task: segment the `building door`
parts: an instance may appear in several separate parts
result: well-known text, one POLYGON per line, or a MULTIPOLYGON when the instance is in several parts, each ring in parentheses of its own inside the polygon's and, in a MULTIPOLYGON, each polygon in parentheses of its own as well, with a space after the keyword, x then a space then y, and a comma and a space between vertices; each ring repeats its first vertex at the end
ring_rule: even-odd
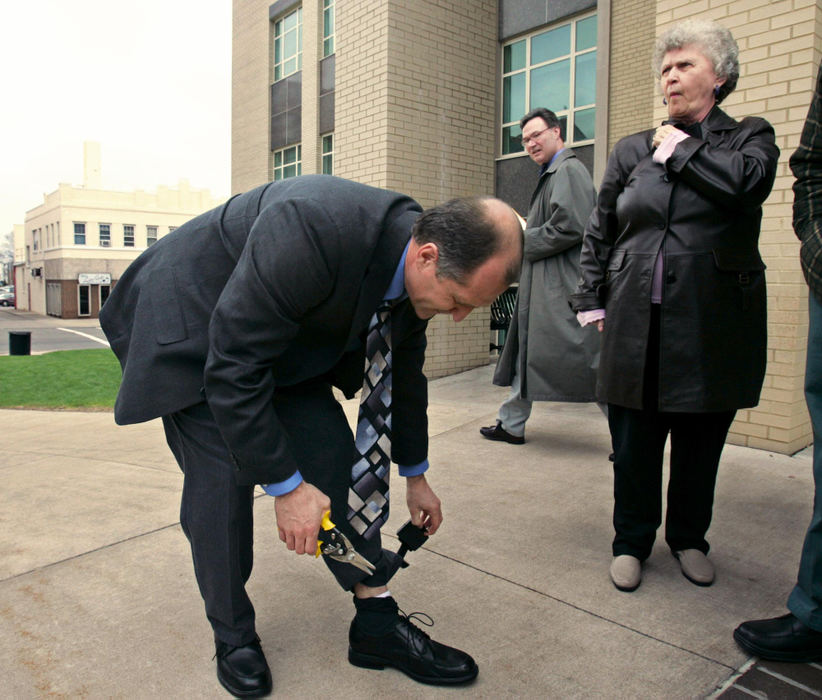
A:
POLYGON ((90 316, 90 285, 78 285, 78 317, 90 316))
POLYGON ((47 282, 46 287, 46 311, 47 315, 61 317, 62 313, 62 286, 60 282, 47 282))

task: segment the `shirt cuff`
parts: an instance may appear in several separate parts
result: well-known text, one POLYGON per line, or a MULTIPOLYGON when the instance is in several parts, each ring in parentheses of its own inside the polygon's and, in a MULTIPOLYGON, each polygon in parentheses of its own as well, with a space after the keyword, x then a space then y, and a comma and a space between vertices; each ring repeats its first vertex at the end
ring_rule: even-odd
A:
POLYGON ((261 485, 262 489, 270 496, 280 496, 289 493, 298 487, 302 483, 303 479, 299 471, 296 471, 290 478, 282 482, 270 483, 261 485))
POLYGON ((677 144, 690 136, 687 133, 676 129, 667 136, 663 140, 653 154, 653 161, 660 164, 665 164, 672 154, 677 144))
POLYGON ((429 467, 429 463, 427 459, 416 465, 409 466, 403 465, 398 465, 399 476, 408 477, 417 476, 424 473, 429 467))
POLYGON ((577 318, 581 327, 605 319, 606 314, 604 309, 595 309, 591 310, 577 312, 577 318))

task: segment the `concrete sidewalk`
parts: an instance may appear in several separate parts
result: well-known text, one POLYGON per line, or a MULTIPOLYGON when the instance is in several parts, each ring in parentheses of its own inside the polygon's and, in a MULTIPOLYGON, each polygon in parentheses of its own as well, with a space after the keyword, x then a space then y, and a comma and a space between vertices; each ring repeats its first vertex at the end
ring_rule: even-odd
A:
MULTIPOLYGON (((523 447, 482 440, 477 428, 492 423, 507 390, 491 386, 491 366, 430 382, 431 481, 444 506, 446 522, 392 582, 391 589, 404 612, 424 611, 434 618, 433 638, 469 650, 481 667, 477 682, 465 688, 444 689, 418 685, 395 670, 371 671, 352 667, 346 660, 347 630, 354 608, 319 560, 289 553, 276 537, 273 500, 260 492, 256 505, 256 563, 249 587, 257 612, 257 626, 274 676, 274 698, 466 697, 471 698, 695 698, 719 694, 750 660, 733 642, 731 632, 741 620, 780 615, 795 578, 801 544, 811 513, 812 476, 809 450, 792 457, 728 445, 721 465, 710 541, 718 578, 711 588, 690 585, 661 540, 646 564, 641 588, 630 594, 618 592, 609 581, 612 483, 607 424, 595 404, 536 404, 523 447)), ((181 475, 166 446, 159 421, 117 428, 111 414, 2 410, 0 521, 0 674, 5 698, 226 698, 215 676, 211 630, 204 616, 178 514, 181 475)), ((394 478, 392 518, 383 532, 392 533, 406 521, 403 479, 394 478)), ((352 420, 357 408, 352 400, 345 407, 352 420)))

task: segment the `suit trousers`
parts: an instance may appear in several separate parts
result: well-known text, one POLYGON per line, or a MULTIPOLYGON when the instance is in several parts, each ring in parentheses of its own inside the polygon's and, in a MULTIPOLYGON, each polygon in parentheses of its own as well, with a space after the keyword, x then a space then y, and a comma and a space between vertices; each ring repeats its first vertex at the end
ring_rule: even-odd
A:
POLYGON ((805 396, 811 419, 814 439, 813 456, 814 500, 812 518, 804 540, 796 584, 788 599, 787 607, 803 623, 822 633, 822 305, 811 292, 809 297, 809 328, 805 382, 805 396))
POLYGON ((662 521, 662 475, 665 444, 670 433, 671 443, 665 538, 672 552, 693 548, 708 554, 709 545, 705 537, 711 521, 716 477, 720 458, 735 411, 696 413, 661 412, 657 410, 659 379, 659 308, 654 305, 644 374, 643 410, 632 409, 614 404, 608 404, 608 416, 614 451, 614 508, 613 521, 615 532, 612 548, 614 556, 626 554, 645 560, 651 554, 657 530, 662 521))
MULTIPOLYGON (((229 451, 222 439, 207 403, 203 402, 163 417, 167 441, 184 475, 180 515, 182 528, 190 543, 196 578, 216 639, 237 646, 248 644, 256 638, 254 609, 245 589, 253 564, 253 486, 237 485, 229 451)), ((371 586, 384 585, 397 570, 399 561, 394 553, 382 550, 380 536, 366 541, 347 524, 346 517, 350 470, 357 458, 353 435, 340 405, 333 395, 330 384, 314 380, 292 387, 278 388, 273 399, 278 417, 287 434, 304 479, 328 495, 332 503, 331 519, 351 540, 355 549, 377 566, 375 573, 368 575, 353 566, 323 558, 344 590, 350 590, 359 581, 371 586)), ((264 536, 279 538, 274 520, 265 524, 264 536)))

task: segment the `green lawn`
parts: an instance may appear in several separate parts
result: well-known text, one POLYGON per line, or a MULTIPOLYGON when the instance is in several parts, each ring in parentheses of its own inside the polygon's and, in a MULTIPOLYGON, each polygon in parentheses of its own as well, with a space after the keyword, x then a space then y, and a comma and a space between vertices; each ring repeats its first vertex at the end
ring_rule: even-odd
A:
POLYGON ((120 366, 114 354, 108 349, 60 351, 41 355, 19 356, 0 356, 0 408, 68 409, 105 410, 112 409, 121 378, 120 366))

